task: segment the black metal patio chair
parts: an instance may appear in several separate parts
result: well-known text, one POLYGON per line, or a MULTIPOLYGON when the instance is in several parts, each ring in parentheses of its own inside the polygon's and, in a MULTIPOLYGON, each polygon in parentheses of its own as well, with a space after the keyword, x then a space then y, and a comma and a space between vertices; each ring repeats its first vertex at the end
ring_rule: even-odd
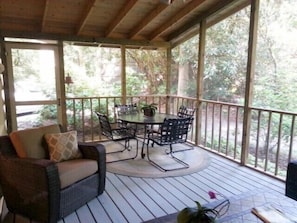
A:
POLYGON ((106 152, 107 155, 110 154, 116 153, 123 152, 127 150, 130 151, 130 140, 134 139, 135 141, 136 139, 136 151, 135 156, 130 157, 106 162, 108 163, 126 160, 133 159, 137 158, 138 152, 138 141, 136 137, 135 130, 134 128, 126 127, 122 126, 118 126, 117 123, 111 123, 108 118, 107 115, 97 112, 96 113, 97 117, 98 116, 101 129, 101 134, 113 141, 118 143, 123 146, 123 149, 118 150, 110 152, 106 152), (120 141, 124 141, 124 145, 120 143, 120 141))
MULTIPOLYGON (((190 108, 183 105, 181 105, 177 114, 178 117, 185 118, 189 117, 194 118, 194 116, 197 109, 195 108, 190 108)), ((192 124, 192 122, 190 126, 191 128, 192 124)), ((191 121, 193 122, 194 119, 191 121)))
POLYGON ((173 151, 173 147, 172 149, 173 144, 182 144, 186 142, 188 133, 189 126, 192 121, 193 118, 189 117, 185 118, 171 119, 164 119, 163 123, 160 127, 160 131, 158 132, 149 132, 148 136, 147 147, 147 157, 150 163, 161 170, 162 171, 168 171, 180 169, 184 169, 189 167, 189 165, 180 159, 175 156, 174 157, 173 151), (168 155, 178 163, 182 165, 181 166, 176 168, 169 169, 162 167, 162 165, 151 159, 149 153, 149 144, 151 140, 152 142, 152 147, 153 147, 155 143, 160 146, 169 146, 170 149, 168 153, 165 153, 168 155))
MULTIPOLYGON (((116 117, 116 121, 120 127, 127 127, 127 123, 119 119, 119 116, 123 115, 136 114, 134 115, 138 114, 138 109, 136 104, 116 104, 114 107, 114 112, 116 117)), ((134 127, 136 127, 135 125, 134 127)))
POLYGON ((118 118, 122 115, 137 115, 139 112, 139 110, 136 104, 116 104, 114 108, 116 117, 116 121, 120 127, 125 127, 134 128, 135 130, 135 134, 140 135, 140 134, 142 135, 145 128, 144 125, 139 124, 135 124, 127 123, 120 119, 118 118))
MULTIPOLYGON (((189 125, 188 132, 190 132, 192 127, 193 127, 193 122, 195 113, 197 109, 198 108, 190 108, 183 105, 182 104, 179 108, 179 110, 177 114, 178 117, 183 118, 192 118, 190 123, 189 125)), ((187 144, 188 146, 188 148, 179 150, 172 151, 175 152, 182 152, 188 150, 192 150, 194 147, 191 145, 187 144)))
MULTIPOLYGON (((177 116, 181 118, 185 118, 189 117, 193 118, 190 124, 189 129, 189 131, 188 129, 189 132, 192 127, 193 122, 195 113, 197 109, 195 108, 189 108, 183 105, 182 105, 179 107, 179 111, 177 112, 177 116)), ((156 128, 151 128, 150 131, 152 131, 156 133, 160 132, 160 126, 157 126, 157 128, 155 127, 156 128)))

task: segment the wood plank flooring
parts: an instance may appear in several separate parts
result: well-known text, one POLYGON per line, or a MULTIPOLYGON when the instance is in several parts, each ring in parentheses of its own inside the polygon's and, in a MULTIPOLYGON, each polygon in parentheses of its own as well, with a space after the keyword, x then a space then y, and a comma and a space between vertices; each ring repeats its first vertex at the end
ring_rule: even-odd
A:
MULTIPOLYGON (((284 182, 269 177, 246 167, 240 166, 236 163, 215 154, 210 153, 211 158, 211 162, 208 168, 196 173, 179 177, 157 178, 141 178, 118 175, 111 173, 107 173, 106 188, 105 192, 101 195, 65 218, 59 221, 59 223, 123 223, 127 222, 132 223, 139 223, 177 212, 187 206, 195 206, 194 201, 198 201, 203 204, 213 201, 208 198, 208 190, 216 191, 227 197, 238 195, 248 191, 263 189, 264 192, 267 188, 273 190, 284 196, 285 186, 284 182)), ((15 223, 31 222, 31 221, 20 216, 15 216, 15 223)), ((10 214, 5 214, 3 222, 13 222, 13 216, 10 214)))

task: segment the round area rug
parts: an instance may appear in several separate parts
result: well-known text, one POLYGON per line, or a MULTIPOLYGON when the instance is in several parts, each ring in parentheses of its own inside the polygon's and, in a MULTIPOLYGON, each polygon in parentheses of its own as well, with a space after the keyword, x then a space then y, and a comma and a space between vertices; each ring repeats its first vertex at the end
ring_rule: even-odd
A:
MULTIPOLYGON (((205 168, 207 168, 210 162, 210 157, 207 152, 202 149, 195 147, 190 150, 179 152, 174 153, 174 155, 183 161, 189 164, 189 168, 177 170, 168 171, 164 172, 152 165, 148 160, 146 155, 144 159, 141 158, 141 148, 142 144, 140 143, 139 147, 138 156, 134 159, 109 163, 107 163, 107 171, 113 173, 129 176, 138 177, 156 178, 177 176, 181 176, 191 174, 202 170, 205 168)), ((166 152, 169 148, 164 146, 162 147, 155 145, 149 148, 150 159, 154 160, 156 162, 164 168, 172 169, 182 167, 182 165, 178 163, 168 155, 167 156, 166 152)), ((106 160, 108 162, 135 156, 136 152, 136 147, 133 143, 130 151, 126 150, 123 152, 108 154, 106 160)), ((123 149, 123 146, 117 143, 113 142, 106 142, 104 144, 106 148, 106 152, 117 151, 123 149)), ((172 146, 174 151, 190 148, 188 145, 181 144, 177 144, 172 146)), ((145 146, 145 153, 147 152, 145 146)))

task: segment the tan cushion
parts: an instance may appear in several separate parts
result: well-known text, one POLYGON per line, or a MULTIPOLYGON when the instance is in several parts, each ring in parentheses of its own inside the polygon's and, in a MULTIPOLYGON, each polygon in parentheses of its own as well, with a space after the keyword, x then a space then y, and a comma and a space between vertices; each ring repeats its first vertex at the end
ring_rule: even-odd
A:
POLYGON ((45 126, 37 128, 33 128, 22 130, 12 132, 9 136, 19 157, 24 158, 38 158, 36 159, 48 158, 48 150, 47 145, 44 138, 44 134, 47 133, 59 133, 61 132, 60 127, 57 123, 53 125, 45 126))
POLYGON ((98 170, 98 166, 97 161, 93 160, 85 159, 73 159, 75 160, 70 160, 62 162, 57 163, 58 170, 61 184, 61 189, 62 189, 70 185, 87 177, 97 172, 98 170))
POLYGON ((61 133, 45 134, 45 138, 48 145, 50 157, 50 159, 56 162, 59 162, 67 160, 74 159, 82 157, 82 155, 78 147, 77 136, 77 132, 75 131, 71 131, 69 132, 61 133))

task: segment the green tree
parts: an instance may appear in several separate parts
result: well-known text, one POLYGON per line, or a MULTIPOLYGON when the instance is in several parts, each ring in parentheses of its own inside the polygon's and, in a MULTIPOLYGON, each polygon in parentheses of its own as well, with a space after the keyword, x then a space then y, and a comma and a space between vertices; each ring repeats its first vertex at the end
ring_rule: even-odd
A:
POLYGON ((132 83, 128 83, 128 93, 133 94, 136 90, 138 88, 137 92, 144 94, 165 94, 166 78, 166 69, 167 61, 166 52, 167 51, 163 50, 127 49, 126 53, 127 55, 127 75, 128 79, 132 83), (134 87, 134 92, 130 92, 132 84, 134 87))
POLYGON ((249 27, 249 7, 248 7, 240 11, 207 29, 206 42, 205 67, 203 82, 204 91, 202 96, 206 99, 229 102, 239 102, 243 103, 243 100, 238 100, 244 98, 247 54, 249 27))
MULTIPOLYGON (((296 39, 297 35, 297 15, 296 10, 297 6, 297 2, 288 0, 280 1, 262 0, 260 6, 259 26, 257 46, 255 81, 254 82, 253 105, 258 107, 296 112, 297 99, 296 95, 297 91, 297 80, 296 71, 297 65, 296 61, 297 49, 296 39)), ((282 148, 285 148, 285 143, 289 142, 291 133, 292 123, 292 116, 288 115, 283 115, 281 128, 279 128, 280 115, 274 115, 271 119, 271 123, 262 122, 260 127, 262 132, 263 148, 272 152, 277 145, 277 138, 280 133, 282 142, 282 148), (270 123, 270 134, 267 130, 270 123)), ((268 113, 263 113, 261 119, 268 119, 268 113)), ((257 126, 252 126, 254 130, 257 126)))
POLYGON ((88 96, 118 96, 118 92, 114 91, 115 85, 118 89, 121 84, 120 71, 121 62, 120 49, 118 48, 95 47, 93 46, 80 46, 68 44, 65 44, 64 49, 64 55, 65 73, 70 75, 74 82, 68 89, 68 96, 79 97, 88 96))
POLYGON ((181 44, 173 49, 172 52, 173 61, 172 62, 172 68, 171 85, 174 87, 170 90, 172 94, 176 94, 180 96, 196 97, 197 86, 197 82, 198 54, 198 46, 199 36, 195 36, 181 44))

